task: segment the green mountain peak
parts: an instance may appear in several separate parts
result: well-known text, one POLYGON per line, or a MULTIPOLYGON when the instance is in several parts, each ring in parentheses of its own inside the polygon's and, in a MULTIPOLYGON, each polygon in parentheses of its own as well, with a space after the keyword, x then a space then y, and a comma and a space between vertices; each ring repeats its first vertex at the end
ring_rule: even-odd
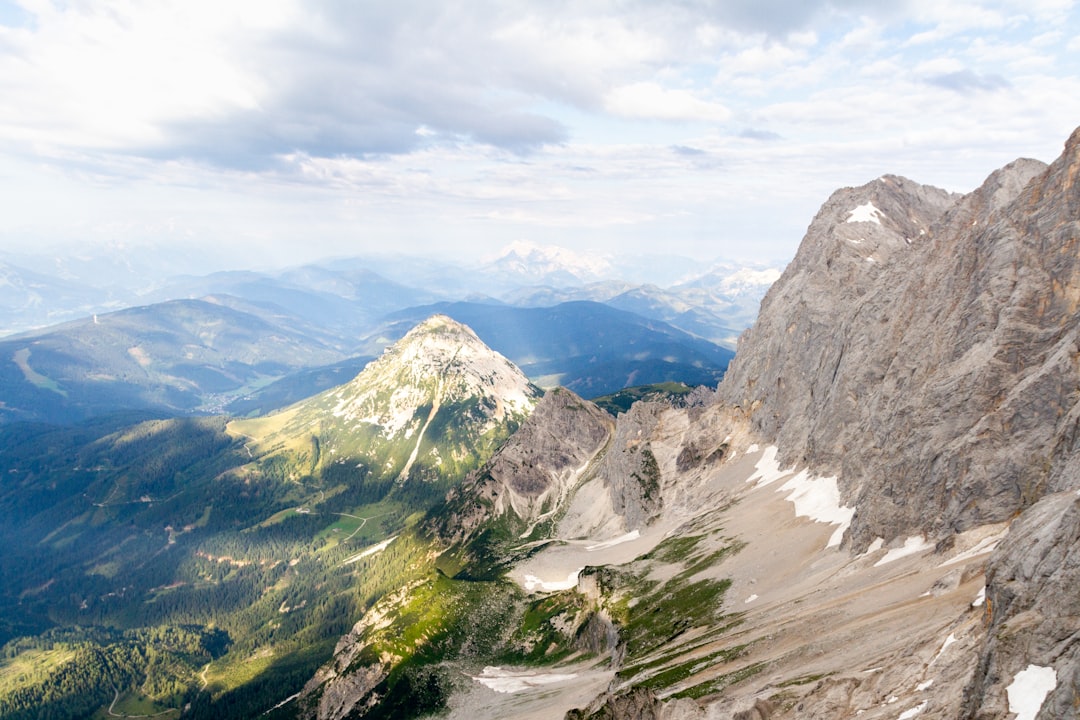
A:
POLYGON ((251 438, 267 453, 280 446, 297 450, 310 448, 313 437, 324 457, 315 464, 348 458, 356 460, 375 476, 403 481, 415 472, 423 479, 455 480, 484 460, 530 414, 541 394, 514 364, 484 344, 470 328, 444 315, 434 315, 415 327, 352 380, 262 419, 232 422, 231 432, 251 438))

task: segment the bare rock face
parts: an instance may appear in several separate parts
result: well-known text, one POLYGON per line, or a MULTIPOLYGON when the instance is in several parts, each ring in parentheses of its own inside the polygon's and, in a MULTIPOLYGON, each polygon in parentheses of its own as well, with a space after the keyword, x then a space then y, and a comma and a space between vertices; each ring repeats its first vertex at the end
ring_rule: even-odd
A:
POLYGON ((663 704, 649 689, 641 688, 625 694, 616 696, 605 695, 595 705, 584 710, 575 710, 566 714, 566 720, 660 720, 663 716, 663 704))
POLYGON ((367 663, 359 661, 367 646, 365 638, 368 633, 388 627, 391 623, 390 612, 408 593, 408 587, 382 600, 337 642, 332 660, 321 667, 303 689, 298 702, 301 710, 297 715, 308 720, 337 720, 354 715, 361 715, 379 699, 372 693, 388 675, 392 667, 393 658, 385 658, 383 662, 367 663))
POLYGON ((615 514, 623 516, 627 530, 641 529, 657 515, 662 504, 660 472, 657 461, 648 441, 659 420, 659 415, 667 406, 662 403, 639 402, 633 405, 629 411, 620 415, 611 447, 601 462, 597 474, 607 485, 615 514))
MULTIPOLYGON (((874 541, 922 535, 946 549, 956 533, 985 524, 1012 521, 1012 527, 988 564, 984 632, 968 636, 976 663, 956 715, 979 720, 1012 716, 1024 700, 1043 718, 1080 718, 1080 594, 1080 262, 1080 129, 1051 166, 1022 159, 991 175, 981 188, 961 198, 892 177, 834 194, 815 219, 794 262, 766 297, 757 325, 748 331, 718 393, 723 401, 740 408, 763 437, 779 445, 782 461, 838 475, 844 501, 857 509, 845 542, 851 551, 862 552, 874 541)), ((806 717, 830 716, 829 704, 819 699, 806 717)), ((955 703, 956 691, 936 702, 955 703)))
POLYGON ((1054 687, 1045 696, 1039 718, 1075 718, 1080 716, 1077 694, 1080 682, 1080 496, 1075 491, 1048 495, 1026 511, 1013 525, 1008 536, 992 557, 987 570, 987 615, 989 619, 981 660, 966 691, 962 717, 981 720, 1003 717, 1011 710, 1007 689, 1017 683, 1024 685, 1023 673, 1031 668, 1054 680, 1054 687))
POLYGON ((452 491, 447 504, 451 511, 442 519, 440 535, 448 543, 461 542, 487 520, 510 512, 522 521, 533 522, 544 512, 553 509, 563 501, 595 455, 609 442, 614 431, 614 421, 608 414, 568 390, 558 388, 547 393, 521 427, 497 452, 488 463, 452 491))
POLYGON ((1079 223, 1080 189, 1073 181, 1080 166, 1080 135, 1073 134, 1062 157, 1051 166, 1021 159, 992 175, 980 189, 962 198, 889 176, 861 188, 838 191, 819 212, 791 266, 766 297, 757 324, 741 339, 739 352, 719 389, 724 401, 743 407, 762 434, 780 445, 783 460, 839 475, 845 500, 857 509, 847 542, 859 551, 878 537, 888 540, 922 533, 939 539, 977 525, 1005 520, 1050 491, 1069 485, 1064 479, 1080 432, 1077 382, 1080 291, 1079 223))

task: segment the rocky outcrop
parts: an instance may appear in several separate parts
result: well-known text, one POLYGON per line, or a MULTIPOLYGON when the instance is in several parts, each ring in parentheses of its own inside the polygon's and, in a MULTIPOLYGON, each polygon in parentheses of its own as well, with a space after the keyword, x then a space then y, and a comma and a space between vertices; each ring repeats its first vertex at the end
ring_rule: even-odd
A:
POLYGON ((562 504, 593 459, 611 439, 615 423, 608 414, 568 390, 558 388, 547 393, 518 431, 503 445, 486 465, 474 473, 448 495, 447 510, 438 520, 438 533, 449 544, 463 541, 485 522, 508 513, 527 523, 535 522, 545 513, 550 513, 562 504))
MULTIPOLYGON (((569 533, 574 535, 596 530, 589 522, 605 522, 617 517, 621 532, 641 530, 655 518, 663 505, 662 472, 649 442, 663 412, 671 406, 664 402, 639 402, 616 419, 562 387, 547 394, 530 417, 488 463, 448 494, 445 510, 439 513, 432 525, 436 535, 449 546, 466 541, 493 520, 504 517, 526 524, 524 535, 540 521, 557 518, 575 492, 585 483, 601 488, 604 510, 569 533)), ((706 461, 706 457, 694 458, 696 465, 706 461)))
POLYGON ((662 505, 661 475, 657 460, 648 441, 659 420, 660 413, 669 406, 663 403, 640 402, 633 405, 629 411, 619 416, 612 445, 598 467, 597 473, 608 489, 614 512, 624 519, 626 529, 630 531, 643 528, 655 517, 662 505))
POLYGON ((1042 702, 1041 718, 1074 718, 1080 715, 1080 538, 1080 494, 1073 491, 1048 495, 1025 512, 1013 525, 1008 535, 989 561, 987 572, 987 626, 981 659, 964 697, 963 717, 972 720, 986 720, 1003 717, 1016 708, 1010 707, 1009 688, 1024 683, 1022 672, 1035 668, 1053 683, 1042 702))
POLYGON ((748 412, 760 433, 780 446, 783 460, 839 476, 845 502, 857 508, 849 536, 850 546, 862 551, 878 536, 888 541, 921 533, 940 539, 974 526, 1008 519, 1047 492, 1067 486, 1064 476, 1080 434, 1077 374, 1080 357, 1080 260, 1078 256, 1080 189, 1073 181, 1080 163, 1080 135, 1073 135, 1063 156, 1049 168, 1035 161, 1020 160, 993 174, 979 190, 960 198, 891 176, 834 194, 814 220, 795 260, 764 300, 758 323, 741 339, 740 350, 719 390, 722 398, 748 412))
POLYGON ((566 720, 662 720, 664 706, 651 690, 643 688, 619 695, 606 695, 594 705, 582 710, 574 710, 566 714, 566 720))
POLYGON ((373 662, 363 657, 369 650, 368 637, 371 633, 388 628, 393 623, 393 611, 405 601, 411 588, 407 586, 378 602, 350 631, 337 642, 332 660, 322 666, 304 686, 298 701, 299 716, 309 720, 337 720, 354 715, 360 715, 379 700, 374 691, 388 676, 396 658, 385 657, 373 662))

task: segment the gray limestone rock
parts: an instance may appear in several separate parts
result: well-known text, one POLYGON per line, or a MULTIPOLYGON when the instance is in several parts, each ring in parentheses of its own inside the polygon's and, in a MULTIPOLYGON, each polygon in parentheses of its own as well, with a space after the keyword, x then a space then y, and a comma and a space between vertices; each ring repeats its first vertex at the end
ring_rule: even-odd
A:
POLYGON ((566 720, 662 720, 663 704, 650 689, 638 688, 622 694, 603 696, 584 710, 573 710, 566 714, 566 720))
POLYGON ((662 412, 669 406, 663 403, 639 402, 632 405, 629 411, 619 416, 611 447, 600 462, 597 472, 608 488, 615 513, 623 517, 627 530, 641 529, 653 520, 662 506, 661 475, 659 465, 650 445, 649 440, 662 412))
POLYGON ((741 338, 739 352, 718 391, 725 402, 741 406, 764 437, 779 444, 784 461, 839 475, 844 500, 857 508, 847 543, 861 551, 877 536, 888 540, 922 533, 937 539, 980 524, 1005 520, 1051 490, 1069 486, 1063 470, 1071 466, 1080 434, 1077 375, 1080 358, 1080 255, 1080 186, 1072 183, 1080 164, 1080 134, 1073 134, 1062 157, 1051 166, 1021 159, 992 175, 980 189, 961 198, 899 178, 885 177, 861 188, 837 191, 815 218, 794 261, 765 298, 757 324, 741 338))
POLYGON ((511 512, 522 521, 531 522, 563 502, 582 472, 611 439, 615 423, 608 414, 566 389, 558 388, 547 393, 515 434, 501 447, 487 464, 471 475, 448 495, 447 510, 440 519, 438 533, 447 544, 462 541, 489 519, 511 512))
POLYGON ((1005 717, 1010 709, 1006 690, 1020 673, 1031 666, 1052 669, 1056 676, 1056 687, 1044 700, 1039 718, 1080 718, 1080 494, 1071 491, 1047 496, 1027 510, 1013 525, 1008 535, 991 558, 987 571, 987 624, 984 645, 978 667, 966 690, 962 717, 975 720, 1005 717))

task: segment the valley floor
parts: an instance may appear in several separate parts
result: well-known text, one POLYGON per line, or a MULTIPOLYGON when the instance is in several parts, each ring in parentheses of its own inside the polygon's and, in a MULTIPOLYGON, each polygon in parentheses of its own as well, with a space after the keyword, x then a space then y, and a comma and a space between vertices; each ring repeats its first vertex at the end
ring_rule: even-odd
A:
MULTIPOLYGON (((719 637, 706 627, 692 628, 653 656, 634 660, 640 671, 615 675, 605 658, 592 665, 568 665, 540 671, 489 668, 480 673, 451 701, 451 717, 477 719, 491 717, 561 718, 568 708, 583 707, 604 690, 616 695, 646 683, 665 705, 663 718, 722 718, 757 706, 771 718, 953 718, 974 664, 974 649, 991 611, 983 602, 985 559, 1004 533, 1005 525, 987 526, 957 536, 954 546, 941 554, 917 537, 889 549, 878 543, 858 557, 835 545, 845 508, 833 508, 835 522, 818 522, 812 517, 830 517, 828 487, 775 468, 773 449, 746 445, 747 450, 692 480, 698 486, 683 489, 686 502, 670 502, 659 519, 640 532, 617 534, 618 528, 596 516, 591 524, 604 530, 589 538, 565 538, 516 567, 510 576, 528 591, 556 591, 575 585, 579 572, 587 566, 610 565, 645 568, 655 580, 669 580, 672 568, 646 558, 666 537, 703 534, 740 544, 742 549, 699 571, 695 578, 729 579, 723 611, 739 621, 719 637), (677 681, 649 682, 675 669, 677 681)), ((652 443, 660 463, 672 462, 676 448, 652 443)))

